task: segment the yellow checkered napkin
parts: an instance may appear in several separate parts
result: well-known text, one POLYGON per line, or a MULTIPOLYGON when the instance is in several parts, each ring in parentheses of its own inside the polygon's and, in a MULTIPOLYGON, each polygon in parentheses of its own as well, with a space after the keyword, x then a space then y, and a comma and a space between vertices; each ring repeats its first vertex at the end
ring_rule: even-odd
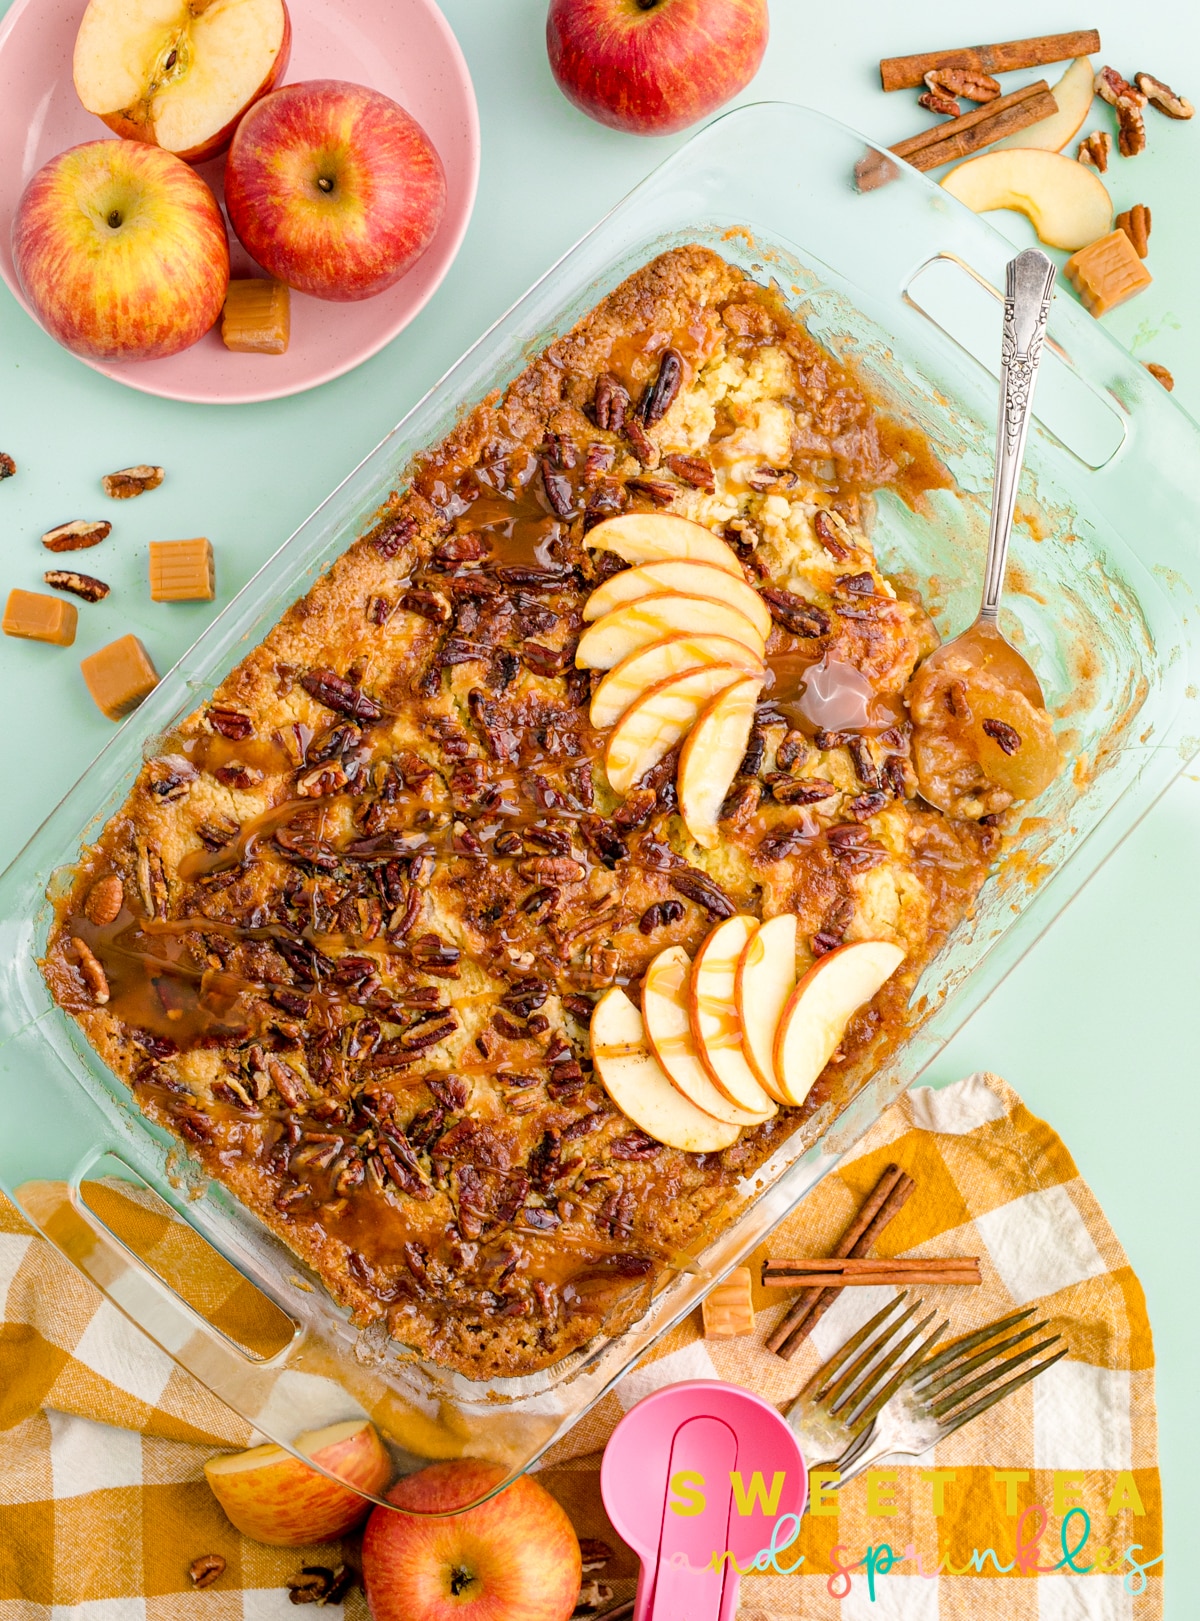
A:
MULTIPOLYGON (((751 1576, 743 1583, 740 1621, 1159 1621, 1162 1563, 1140 1578, 1124 1553, 1148 1563, 1162 1551, 1150 1333, 1141 1289, 1094 1199, 1059 1139, 996 1077, 979 1075, 939 1092, 921 1089, 901 1100, 788 1219, 761 1253, 827 1254, 889 1160, 913 1175, 918 1188, 877 1245, 877 1254, 979 1255, 983 1287, 923 1291, 961 1333, 1033 1302, 1072 1348, 1070 1357, 953 1436, 920 1465, 883 1465, 830 1502, 835 1512, 806 1519, 800 1540, 779 1557, 785 1567, 805 1555, 797 1574, 751 1576), (996 1573, 1013 1560, 1019 1524, 1031 1542, 1040 1504, 1046 1527, 1031 1561, 1054 1570, 996 1573), (1060 1538, 1076 1550, 1084 1528, 1091 1534, 1068 1570, 1060 1538), (884 1545, 900 1560, 889 1572, 884 1545)), ((248 1427, 160 1353, 0 1199, 0 1621, 152 1621, 267 1621, 293 1614, 284 1583, 304 1563, 355 1562, 353 1545, 271 1550, 244 1540, 227 1523, 205 1485, 200 1465, 214 1450, 250 1444, 248 1427), (186 1567, 210 1551, 225 1557, 228 1570, 213 1588, 194 1594, 186 1567)), ((796 1360, 786 1364, 760 1347, 787 1300, 755 1288, 760 1323, 753 1339, 705 1343, 697 1314, 678 1327, 552 1451, 538 1476, 567 1507, 581 1536, 603 1538, 616 1553, 600 1577, 622 1596, 632 1592, 637 1564, 606 1522, 598 1491, 599 1451, 624 1410, 649 1391, 681 1379, 722 1376, 783 1404, 891 1291, 846 1290, 796 1360)), ((232 1277, 192 1277, 187 1293, 245 1343, 254 1341, 253 1308, 232 1277)), ((179 1235, 131 1195, 122 1219, 103 1213, 139 1251, 170 1272, 179 1235)), ((366 1606, 356 1591, 343 1613, 366 1620, 366 1606)))

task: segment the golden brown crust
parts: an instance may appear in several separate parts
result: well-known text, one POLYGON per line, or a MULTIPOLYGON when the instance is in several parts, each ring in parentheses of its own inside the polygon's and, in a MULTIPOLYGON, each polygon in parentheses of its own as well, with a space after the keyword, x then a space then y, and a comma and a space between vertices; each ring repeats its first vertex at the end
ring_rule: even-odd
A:
POLYGON ((771 296, 705 248, 669 252, 638 272, 412 469, 409 486, 147 762, 127 803, 83 856, 44 963, 51 989, 149 1117, 185 1138, 208 1168, 294 1250, 361 1323, 384 1317, 392 1334, 424 1356, 478 1378, 528 1373, 631 1319, 744 1176, 823 1103, 845 1101, 907 1027, 904 1006, 916 975, 964 912, 984 874, 992 834, 917 807, 902 692, 931 638, 925 615, 878 574, 862 525, 871 489, 888 483, 910 495, 944 477, 917 441, 878 418, 859 388, 771 296), (732 907, 765 915, 794 909, 804 938, 800 967, 843 938, 894 938, 909 952, 905 969, 859 1017, 803 1112, 785 1111, 720 1155, 688 1155, 650 1142, 617 1112, 591 1074, 586 1023, 594 992, 615 980, 632 984, 666 944, 696 948, 715 918, 732 907), (572 663, 584 599, 607 565, 585 545, 586 528, 610 511, 664 504, 727 535, 776 616, 768 651, 773 677, 714 852, 691 844, 674 810, 670 760, 621 803, 608 790, 587 716, 588 680, 572 663), (822 732, 796 717, 800 675, 818 660, 867 677, 870 720, 822 732), (91 884, 110 873, 123 880, 121 913, 100 925, 85 910, 91 884), (112 999, 99 1007, 84 981, 75 937, 104 965, 112 999), (642 423, 636 407, 657 386, 662 415, 642 423), (832 783, 831 796, 805 804, 811 779, 832 783))

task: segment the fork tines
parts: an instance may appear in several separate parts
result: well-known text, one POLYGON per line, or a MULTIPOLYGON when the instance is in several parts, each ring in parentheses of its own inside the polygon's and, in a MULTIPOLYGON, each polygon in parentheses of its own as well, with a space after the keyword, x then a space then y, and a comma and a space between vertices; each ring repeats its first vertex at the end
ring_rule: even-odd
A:
POLYGON ((798 1399, 818 1402, 831 1414, 859 1433, 869 1424, 897 1388, 918 1368, 931 1345, 946 1331, 946 1321, 924 1334, 938 1314, 932 1311, 896 1341, 895 1337, 911 1320, 924 1304, 918 1297, 905 1307, 906 1291, 895 1297, 869 1320, 816 1372, 798 1399), (913 1343, 919 1341, 915 1350, 906 1355, 913 1343))
POLYGON ((1057 1333, 1031 1344, 1023 1343, 1049 1326, 1045 1321, 1029 1322, 1037 1307, 1029 1307, 952 1343, 919 1366, 911 1382, 913 1393, 920 1405, 949 1433, 1025 1384, 1066 1355, 1066 1345, 1038 1363, 1032 1359, 1062 1342, 1057 1333), (1020 1345, 1015 1354, 998 1362, 996 1358, 1020 1345), (1023 1324, 1014 1334, 1005 1332, 1023 1324), (974 1380, 968 1376, 982 1369, 974 1380))

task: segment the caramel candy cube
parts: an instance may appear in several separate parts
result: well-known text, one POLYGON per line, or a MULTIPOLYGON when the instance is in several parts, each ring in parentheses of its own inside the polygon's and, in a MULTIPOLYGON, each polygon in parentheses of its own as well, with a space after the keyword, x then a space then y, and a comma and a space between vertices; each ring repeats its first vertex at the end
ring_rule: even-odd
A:
POLYGON ((755 1318, 751 1292, 751 1272, 749 1266, 736 1267, 702 1302, 702 1315, 705 1338, 710 1339, 726 1339, 750 1334, 754 1330, 755 1318))
POLYGON ((149 578, 151 599, 155 601, 179 601, 212 600, 215 590, 213 555, 210 542, 205 537, 186 540, 150 542, 149 578))
POLYGON ((1142 290, 1151 283, 1152 278, 1126 232, 1118 229, 1090 244, 1073 255, 1064 266, 1064 275, 1077 290, 1086 308, 1095 316, 1100 316, 1142 290))
POLYGON ((140 705, 158 683, 158 675, 141 641, 132 634, 127 634, 81 661, 81 668, 88 690, 99 708, 109 719, 118 720, 140 705))
POLYGON ((222 338, 227 348, 234 351, 277 355, 287 352, 290 334, 290 290, 286 284, 274 280, 254 279, 237 279, 229 283, 222 319, 222 338))
POLYGON ((71 646, 75 639, 78 615, 75 605, 60 598, 18 589, 10 590, 1 627, 5 635, 41 641, 61 646, 71 646))

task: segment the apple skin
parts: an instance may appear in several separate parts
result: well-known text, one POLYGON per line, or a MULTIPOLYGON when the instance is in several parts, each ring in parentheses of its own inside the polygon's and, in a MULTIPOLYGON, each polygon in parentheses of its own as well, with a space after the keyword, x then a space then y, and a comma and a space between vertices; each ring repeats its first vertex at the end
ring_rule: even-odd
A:
POLYGON ((551 0, 547 21, 547 46, 552 74, 568 101, 597 121, 620 130, 648 136, 677 132, 710 115, 747 85, 760 66, 768 42, 768 0, 586 0, 551 0))
MULTIPOLYGON (((333 1482, 277 1445, 266 1445, 236 1456, 222 1455, 205 1463, 207 1481, 225 1513, 238 1531, 256 1541, 277 1546, 299 1546, 340 1537, 362 1522, 372 1505, 352 1487, 333 1482)), ((324 1468, 376 1495, 382 1492, 392 1477, 394 1469, 374 1427, 365 1420, 350 1433, 321 1447, 317 1431, 296 1440, 324 1468)), ((351 1427, 345 1424, 331 1427, 333 1434, 351 1427)))
POLYGON ((229 281, 229 253, 223 218, 213 193, 185 162, 157 147, 104 139, 79 145, 53 158, 30 181, 17 207, 11 247, 18 278, 38 319, 55 340, 84 359, 107 361, 148 360, 174 355, 196 343, 219 319, 229 281), (108 223, 115 213, 121 216, 118 227, 108 223))
POLYGON ((316 80, 285 86, 256 102, 238 124, 226 162, 224 197, 232 226, 247 251, 270 275, 311 296, 344 303, 376 296, 397 282, 428 247, 441 220, 447 197, 442 162, 421 126, 398 104, 377 91, 340 81, 316 80))
MULTIPOLYGON (((239 124, 249 107, 273 90, 281 81, 289 63, 292 40, 292 30, 288 8, 281 0, 284 24, 282 42, 270 70, 250 99, 227 124, 201 145, 174 154, 187 163, 195 165, 219 156, 228 147, 239 124)), ((102 122, 122 139, 154 144, 152 132, 146 123, 137 121, 120 111, 107 114, 98 114, 102 122)))
POLYGON ((483 1460, 468 1459, 433 1464, 399 1481, 387 1496, 408 1514, 375 1507, 367 1524, 362 1545, 363 1580, 373 1621, 569 1621, 578 1600, 582 1575, 579 1542, 564 1509, 542 1486, 526 1475, 476 1507, 454 1512, 496 1488, 507 1476, 504 1467, 483 1460))

